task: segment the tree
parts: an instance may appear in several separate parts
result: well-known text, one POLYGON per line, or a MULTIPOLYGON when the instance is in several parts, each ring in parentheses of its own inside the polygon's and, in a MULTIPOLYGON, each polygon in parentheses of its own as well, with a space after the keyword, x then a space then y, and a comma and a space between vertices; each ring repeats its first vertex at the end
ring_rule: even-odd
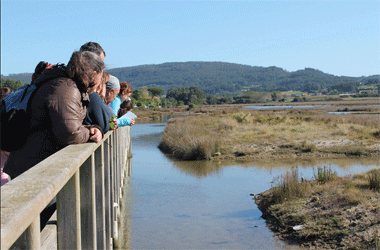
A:
POLYGON ((144 89, 141 90, 141 95, 140 99, 144 101, 146 100, 150 100, 152 99, 150 95, 149 94, 148 90, 144 88, 144 89))
POLYGON ((132 98, 134 98, 136 100, 140 100, 141 98, 141 92, 137 89, 136 88, 133 92, 132 98))
POLYGON ((155 87, 151 87, 147 89, 152 95, 153 97, 163 94, 163 90, 161 88, 155 87))

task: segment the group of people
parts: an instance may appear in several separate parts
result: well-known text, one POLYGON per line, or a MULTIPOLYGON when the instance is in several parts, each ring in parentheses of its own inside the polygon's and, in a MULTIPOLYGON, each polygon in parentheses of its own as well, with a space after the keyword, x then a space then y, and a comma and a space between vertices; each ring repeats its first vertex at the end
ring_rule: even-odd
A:
MULTIPOLYGON (((81 46, 80 50, 73 53, 68 64, 58 67, 47 67, 41 72, 35 72, 32 77, 32 83, 40 85, 30 103, 28 111, 29 117, 29 134, 23 147, 13 152, 1 152, 2 185, 15 178, 46 158, 68 145, 89 142, 100 142, 107 131, 111 130, 110 122, 116 125, 111 128, 135 125, 135 120, 125 115, 125 107, 134 107, 131 101, 132 87, 127 81, 120 82, 116 77, 104 72, 105 66, 104 61, 106 54, 102 47, 97 43, 89 42, 81 46)), ((7 89, 1 92, 2 98, 11 91, 7 89)))

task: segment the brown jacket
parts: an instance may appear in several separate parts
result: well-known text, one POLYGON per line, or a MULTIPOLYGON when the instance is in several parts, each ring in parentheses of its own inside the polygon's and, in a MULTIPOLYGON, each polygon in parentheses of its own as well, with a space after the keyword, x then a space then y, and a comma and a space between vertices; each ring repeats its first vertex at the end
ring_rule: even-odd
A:
POLYGON ((36 79, 35 84, 39 84, 44 83, 37 91, 31 102, 30 109, 27 110, 30 115, 30 132, 26 143, 20 150, 12 152, 4 168, 4 172, 15 178, 44 159, 68 145, 88 142, 90 135, 89 128, 94 126, 81 125, 86 114, 89 101, 88 94, 80 91, 75 82, 67 77, 64 69, 50 69, 44 71, 38 79, 36 79))

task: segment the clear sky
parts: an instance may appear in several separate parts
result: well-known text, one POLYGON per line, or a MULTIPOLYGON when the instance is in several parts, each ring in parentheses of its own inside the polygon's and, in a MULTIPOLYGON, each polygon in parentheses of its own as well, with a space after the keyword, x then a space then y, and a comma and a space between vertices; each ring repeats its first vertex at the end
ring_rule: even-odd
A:
POLYGON ((306 0, 300 1, 257 1, 253 0, 227 1, 147 1, 143 0, 127 1, 55 1, 36 1, 1 0, 1 74, 6 75, 13 73, 32 73, 37 63, 42 60, 52 63, 67 63, 72 53, 89 40, 98 42, 106 52, 106 64, 108 69, 112 68, 171 62, 204 61, 217 61, 267 67, 276 66, 289 71, 294 71, 306 68, 314 68, 330 74, 349 76, 368 76, 380 73, 380 0, 343 1, 306 0))

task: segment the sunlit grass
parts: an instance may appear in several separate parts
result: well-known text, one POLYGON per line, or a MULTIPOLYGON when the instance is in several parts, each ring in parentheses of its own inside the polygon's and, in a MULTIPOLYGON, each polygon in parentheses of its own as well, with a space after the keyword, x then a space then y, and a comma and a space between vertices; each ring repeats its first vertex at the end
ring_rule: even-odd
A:
POLYGON ((367 154, 372 154, 376 151, 367 149, 366 145, 377 143, 380 136, 380 125, 374 116, 369 116, 364 119, 353 115, 332 115, 323 113, 319 110, 295 110, 268 111, 244 109, 225 109, 214 111, 210 110, 193 116, 180 117, 174 118, 169 122, 160 142, 160 149, 182 159, 209 159, 221 148, 224 154, 247 155, 261 153, 257 150, 251 153, 242 148, 252 145, 273 146, 273 154, 309 153, 320 152, 326 154, 337 154, 353 156, 361 156, 367 154), (236 154, 236 146, 241 147, 236 154), (285 145, 294 145, 289 148, 285 145))

